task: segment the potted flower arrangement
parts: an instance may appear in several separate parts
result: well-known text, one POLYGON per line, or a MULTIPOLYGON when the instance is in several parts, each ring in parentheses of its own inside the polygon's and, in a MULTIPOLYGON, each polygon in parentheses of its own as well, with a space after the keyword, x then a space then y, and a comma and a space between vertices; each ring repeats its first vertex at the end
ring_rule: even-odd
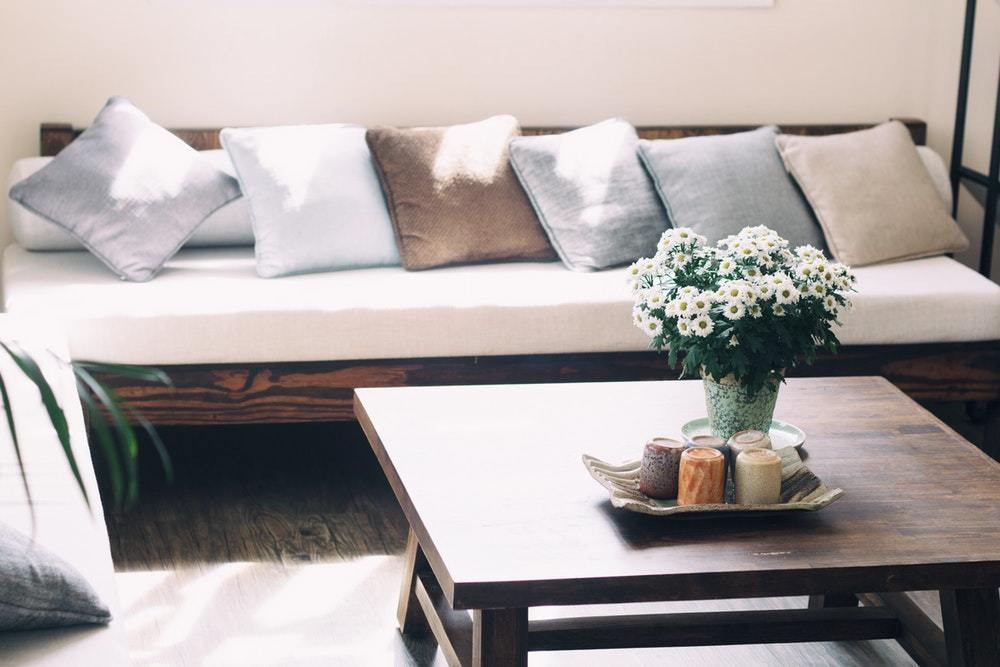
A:
POLYGON ((852 307, 847 295, 854 289, 855 280, 850 268, 827 259, 822 251, 806 245, 789 251, 787 241, 765 226, 744 228, 740 233, 722 240, 714 247, 708 245, 706 239, 687 228, 670 229, 662 235, 655 257, 638 259, 627 271, 635 300, 633 311, 634 323, 650 337, 653 349, 668 352, 670 366, 682 365, 682 375, 703 377, 709 421, 714 434, 725 439, 742 429, 769 430, 777 394, 787 368, 814 361, 817 349, 837 350, 838 341, 832 329, 840 311, 852 307))

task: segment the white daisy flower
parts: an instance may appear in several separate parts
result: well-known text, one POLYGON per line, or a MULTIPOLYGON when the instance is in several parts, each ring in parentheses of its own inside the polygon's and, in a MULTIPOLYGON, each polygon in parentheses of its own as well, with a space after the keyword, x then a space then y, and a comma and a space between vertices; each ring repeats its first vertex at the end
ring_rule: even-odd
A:
POLYGON ((780 304, 776 304, 772 307, 772 311, 775 316, 784 316, 786 311, 784 307, 780 304))
POLYGON ((781 286, 782 286, 791 282, 791 280, 788 275, 782 272, 771 275, 768 279, 772 289, 776 289, 781 286))
POLYGON ((775 299, 778 304, 790 304, 799 300, 800 296, 800 293, 790 282, 779 286, 775 290, 775 299))
POLYGON ((719 273, 723 275, 727 275, 733 272, 737 265, 733 260, 727 258, 722 260, 719 265, 719 273))
POLYGON ((690 298, 691 314, 694 315, 703 314, 708 312, 712 304, 715 300, 715 295, 711 292, 706 291, 690 298))
POLYGON ((630 279, 639 277, 643 274, 646 260, 645 258, 640 258, 630 265, 627 270, 627 274, 630 279))
POLYGON ((728 300, 748 300, 751 296, 749 283, 743 280, 735 280, 733 281, 726 281, 721 284, 717 295, 728 300))
POLYGON ((663 328, 663 322, 657 318, 649 317, 645 319, 642 327, 649 337, 654 337, 660 334, 663 328))
POLYGON ((748 267, 744 272, 746 277, 754 279, 759 277, 761 274, 759 270, 755 267, 748 267))
POLYGON ((658 308, 664 305, 665 300, 662 291, 656 288, 645 291, 643 302, 651 309, 658 308))
POLYGON ((806 262, 810 262, 817 256, 818 250, 810 245, 804 245, 796 248, 795 253, 797 256, 806 262))
POLYGON ((821 297, 825 296, 827 291, 826 286, 822 283, 814 283, 811 287, 811 291, 813 295, 821 297))
POLYGON ((680 318, 677 322, 677 328, 679 333, 683 336, 691 336, 693 332, 691 326, 691 321, 685 318, 680 318))
POLYGON ((645 314, 638 306, 634 306, 632 311, 633 321, 634 325, 640 329, 644 329, 645 318, 645 314))
POLYGON ((629 278, 627 282, 627 287, 633 294, 637 294, 642 288, 642 283, 640 279, 636 278, 629 278))
POLYGON ((763 313, 761 307, 757 304, 750 306, 749 313, 752 318, 757 319, 761 317, 763 313))
POLYGON ((672 262, 675 268, 679 269, 687 265, 691 260, 691 255, 683 252, 675 252, 672 258, 672 262))
POLYGON ((815 270, 811 264, 807 263, 801 263, 796 267, 795 271, 797 275, 804 279, 807 279, 815 275, 815 270))
POLYGON ((727 346, 730 347, 737 347, 739 344, 739 340, 737 336, 736 335, 732 335, 729 340, 727 346))
POLYGON ((769 280, 761 280, 755 284, 755 290, 759 298, 765 300, 771 298, 774 294, 774 290, 769 280))
POLYGON ((685 286, 678 289, 678 294, 684 297, 690 297, 699 293, 696 287, 690 286, 685 286))
POLYGON ((838 307, 838 305, 834 297, 828 295, 824 300, 824 307, 826 311, 831 313, 836 314, 838 307))
POLYGON ((714 329, 714 324, 709 316, 704 314, 696 317, 691 320, 691 325, 694 335, 701 337, 706 337, 711 334, 714 329))
POLYGON ((692 305, 689 299, 685 297, 677 298, 671 303, 673 307, 673 312, 678 316, 686 317, 691 313, 692 305))
POLYGON ((723 308, 723 315, 728 319, 736 321, 743 318, 746 313, 746 306, 740 301, 728 301, 723 308))

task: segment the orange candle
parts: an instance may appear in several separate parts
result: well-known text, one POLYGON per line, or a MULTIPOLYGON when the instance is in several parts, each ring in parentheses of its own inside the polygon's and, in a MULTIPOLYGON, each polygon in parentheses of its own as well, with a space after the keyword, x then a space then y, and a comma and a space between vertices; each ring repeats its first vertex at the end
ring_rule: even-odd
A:
POLYGON ((725 477, 725 457, 719 450, 705 447, 693 447, 684 451, 681 457, 678 486, 678 505, 717 504, 724 502, 725 477))

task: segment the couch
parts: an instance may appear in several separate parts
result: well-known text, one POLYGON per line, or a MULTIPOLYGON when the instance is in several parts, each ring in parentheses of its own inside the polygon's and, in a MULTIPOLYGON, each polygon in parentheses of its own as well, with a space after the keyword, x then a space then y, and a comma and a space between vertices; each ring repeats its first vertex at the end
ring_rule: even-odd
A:
MULTIPOLYGON (((100 665, 110 667, 129 664, 124 625, 122 621, 108 539, 73 373, 45 351, 66 355, 65 341, 50 328, 0 315, 0 327, 4 340, 17 340, 38 359, 67 417, 75 456, 93 507, 88 509, 67 464, 60 445, 43 409, 34 386, 20 374, 6 356, 0 359, 22 441, 26 471, 34 502, 36 538, 38 544, 59 556, 77 569, 111 609, 113 620, 108 626, 82 626, 55 629, 0 633, 0 664, 12 667, 63 667, 69 665, 100 665)), ((27 535, 32 534, 31 512, 16 472, 16 463, 4 420, 0 420, 0 471, 5 473, 0 480, 0 521, 27 535)))
MULTIPOLYGON (((555 263, 493 264, 408 272, 400 268, 376 268, 265 280, 255 275, 252 247, 183 248, 153 282, 139 284, 120 282, 86 252, 31 252, 13 244, 3 257, 3 307, 7 312, 56 316, 63 321, 73 358, 162 366, 175 381, 172 388, 145 385, 121 378, 109 378, 122 394, 156 424, 203 424, 354 419, 350 400, 354 387, 431 384, 662 379, 676 376, 660 357, 648 351, 648 339, 630 324, 631 301, 620 270, 576 274, 555 263)), ((837 356, 823 355, 807 374, 884 374, 916 399, 985 402, 989 407, 990 441, 995 443, 1000 401, 1000 286, 947 256, 858 268, 858 293, 839 333, 844 347, 837 356)), ((42 155, 53 155, 79 132, 66 125, 44 125, 41 138, 42 155)), ((744 127, 638 128, 645 139, 740 131, 744 127)), ((200 150, 219 148, 217 130, 176 130, 180 137, 200 150)), ((786 133, 821 134, 859 129, 859 125, 783 126, 786 133)), ((905 120, 916 143, 923 144, 926 127, 921 121, 905 120)), ((945 197, 951 196, 939 157, 936 176, 945 197)), ((559 131, 536 127, 525 134, 559 131)))

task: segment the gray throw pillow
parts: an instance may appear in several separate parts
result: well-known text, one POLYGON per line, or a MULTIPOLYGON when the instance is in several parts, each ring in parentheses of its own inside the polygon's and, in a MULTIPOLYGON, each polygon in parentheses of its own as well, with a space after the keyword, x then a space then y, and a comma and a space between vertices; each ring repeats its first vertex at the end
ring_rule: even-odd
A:
POLYGON ((160 127, 127 100, 117 97, 110 99, 91 126, 44 168, 10 188, 10 197, 29 210, 66 229, 119 276, 132 281, 151 280, 209 214, 240 195, 238 182, 174 135, 160 127))
POLYGON ((522 137, 511 140, 509 151, 512 165, 555 249, 566 266, 575 270, 596 270, 626 264, 640 257, 654 254, 658 239, 668 226, 666 214, 637 155, 637 134, 631 124, 619 119, 613 119, 559 135, 522 137))
POLYGON ((807 244, 825 250, 823 234, 808 205, 787 173, 775 144, 777 127, 767 126, 752 131, 726 135, 690 137, 671 140, 640 140, 640 151, 643 161, 653 178, 674 227, 688 227, 707 237, 710 243, 737 233, 745 226, 766 225, 788 240, 791 248, 807 244))
POLYGON ((15 630, 27 630, 84 624, 107 624, 111 619, 110 611, 80 574, 66 562, 34 543, 27 537, 7 526, 0 524, 0 631, 15 630))

